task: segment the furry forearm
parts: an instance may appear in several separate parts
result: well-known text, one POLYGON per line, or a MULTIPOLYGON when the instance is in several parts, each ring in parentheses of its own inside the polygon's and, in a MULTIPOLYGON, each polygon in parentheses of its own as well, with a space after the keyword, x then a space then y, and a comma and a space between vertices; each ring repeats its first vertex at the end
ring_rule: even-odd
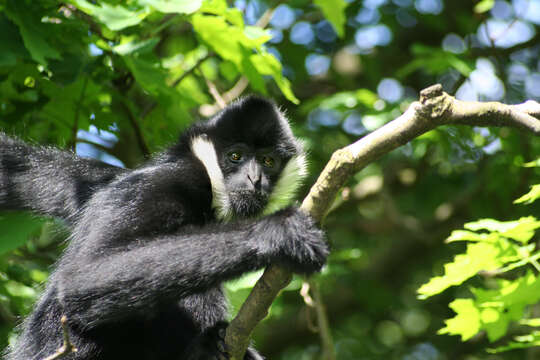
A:
POLYGON ((33 147, 19 140, 10 138, 4 134, 0 133, 0 210, 30 210, 40 214, 54 216, 70 220, 97 187, 108 182, 123 170, 92 160, 80 158, 68 152, 46 147, 33 147))
POLYGON ((143 245, 92 260, 71 258, 69 264, 63 264, 58 277, 60 293, 69 318, 78 320, 82 326, 91 327, 103 322, 114 321, 120 316, 130 316, 130 312, 141 312, 156 306, 161 302, 172 301, 216 286, 222 282, 277 261, 295 268, 299 272, 308 272, 323 266, 318 261, 320 253, 327 253, 327 247, 321 248, 309 242, 313 237, 322 235, 311 230, 311 220, 293 207, 257 221, 209 226, 188 233, 166 236, 154 240, 140 239, 132 241, 143 245))

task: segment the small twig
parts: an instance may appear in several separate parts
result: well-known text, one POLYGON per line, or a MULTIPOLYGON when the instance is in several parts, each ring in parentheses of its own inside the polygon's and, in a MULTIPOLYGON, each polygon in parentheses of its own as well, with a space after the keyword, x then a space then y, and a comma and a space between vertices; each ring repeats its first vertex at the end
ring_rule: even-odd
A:
POLYGON ((316 311, 317 317, 317 324, 318 332, 320 337, 322 348, 322 360, 336 360, 336 357, 333 340, 330 328, 327 314, 318 285, 313 278, 308 280, 313 295, 314 305, 316 311))
POLYGON ((65 356, 78 351, 76 347, 71 343, 67 326, 67 318, 64 314, 61 318, 61 323, 63 335, 63 345, 53 354, 43 359, 44 360, 50 360, 59 359, 65 356))
POLYGON ((265 28, 269 23, 275 11, 276 7, 274 7, 266 10, 257 21, 254 25, 261 28, 265 28))
POLYGON ((200 71, 199 69, 200 76, 204 79, 210 93, 213 97, 220 109, 222 109, 226 107, 227 103, 219 92, 215 84, 206 77, 201 69, 200 71))
POLYGON ((76 151, 77 136, 79 125, 79 117, 82 104, 86 90, 88 81, 88 77, 84 76, 83 82, 83 86, 78 100, 75 105, 74 122, 72 128, 72 134, 71 147, 72 153, 76 151))
POLYGON ((314 332, 319 333, 321 341, 322 353, 322 360, 335 360, 336 358, 332 336, 330 330, 329 323, 325 307, 322 301, 322 299, 318 285, 312 278, 303 282, 300 292, 300 294, 303 298, 308 310, 307 315, 308 328, 314 332), (309 315, 309 309, 315 309, 317 317, 317 326, 314 326, 309 315), (313 296, 312 298, 309 293, 311 289, 313 296))
POLYGON ((128 119, 134 131, 138 145, 145 158, 150 158, 150 151, 146 143, 143 135, 142 130, 135 116, 128 105, 123 102, 121 102, 122 107, 124 108, 128 116, 128 119))
POLYGON ((216 54, 212 52, 208 52, 205 56, 201 57, 191 68, 186 71, 177 79, 172 83, 171 87, 175 87, 180 83, 188 76, 192 74, 198 69, 201 64, 207 60, 215 55, 216 54))
MULTIPOLYGON (((171 84, 172 89, 179 84, 188 76, 194 73, 203 62, 215 55, 213 52, 209 52, 208 54, 198 60, 196 64, 186 71, 177 79, 171 84)), ((157 105, 157 101, 153 100, 146 105, 139 115, 140 119, 144 119, 157 105)))
MULTIPOLYGON (((244 76, 242 76, 233 87, 222 95, 223 100, 227 103, 231 102, 240 96, 249 84, 249 80, 244 76)), ((217 104, 203 104, 199 109, 200 114, 206 117, 210 117, 216 113, 222 108, 217 104)))

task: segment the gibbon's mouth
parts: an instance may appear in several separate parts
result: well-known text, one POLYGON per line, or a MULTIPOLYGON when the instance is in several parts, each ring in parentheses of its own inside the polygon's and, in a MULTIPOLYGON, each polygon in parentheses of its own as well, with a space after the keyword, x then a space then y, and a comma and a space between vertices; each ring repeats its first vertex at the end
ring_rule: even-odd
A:
POLYGON ((230 204, 234 213, 238 216, 243 217, 249 217, 257 215, 261 213, 266 205, 268 201, 268 196, 260 191, 241 190, 229 193, 230 199, 230 204))

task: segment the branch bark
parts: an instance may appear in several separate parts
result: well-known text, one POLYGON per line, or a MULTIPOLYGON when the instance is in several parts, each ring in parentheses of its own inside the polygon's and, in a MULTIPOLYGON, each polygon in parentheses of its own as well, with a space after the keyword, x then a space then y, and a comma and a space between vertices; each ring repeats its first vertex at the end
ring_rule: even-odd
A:
MULTIPOLYGON (((441 125, 457 124, 473 126, 507 126, 529 131, 536 135, 540 135, 540 104, 531 100, 519 105, 507 105, 495 102, 467 102, 458 100, 442 91, 442 85, 436 84, 421 91, 419 101, 413 102, 401 116, 352 144, 335 152, 300 207, 318 222, 322 222, 333 202, 338 192, 350 176, 388 152, 441 125)), ((289 283, 292 275, 289 271, 278 266, 270 266, 265 271, 240 309, 237 315, 231 322, 228 328, 225 340, 232 360, 242 360, 254 327, 267 315, 268 309, 280 290, 289 283)))

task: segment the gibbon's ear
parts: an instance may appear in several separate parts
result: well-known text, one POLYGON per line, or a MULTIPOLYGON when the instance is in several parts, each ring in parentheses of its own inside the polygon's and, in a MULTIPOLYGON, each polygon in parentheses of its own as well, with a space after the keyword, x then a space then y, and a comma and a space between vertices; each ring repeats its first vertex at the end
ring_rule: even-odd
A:
POLYGON ((214 145, 205 133, 196 136, 191 139, 191 149, 193 153, 201 162, 205 168, 211 182, 212 196, 212 208, 215 210, 217 218, 222 221, 227 221, 231 219, 233 215, 224 181, 224 177, 220 167, 214 145))
POLYGON ((290 159, 282 171, 270 196, 268 203, 263 212, 263 215, 267 215, 275 212, 290 205, 303 181, 307 175, 307 163, 305 155, 302 151, 290 159))

